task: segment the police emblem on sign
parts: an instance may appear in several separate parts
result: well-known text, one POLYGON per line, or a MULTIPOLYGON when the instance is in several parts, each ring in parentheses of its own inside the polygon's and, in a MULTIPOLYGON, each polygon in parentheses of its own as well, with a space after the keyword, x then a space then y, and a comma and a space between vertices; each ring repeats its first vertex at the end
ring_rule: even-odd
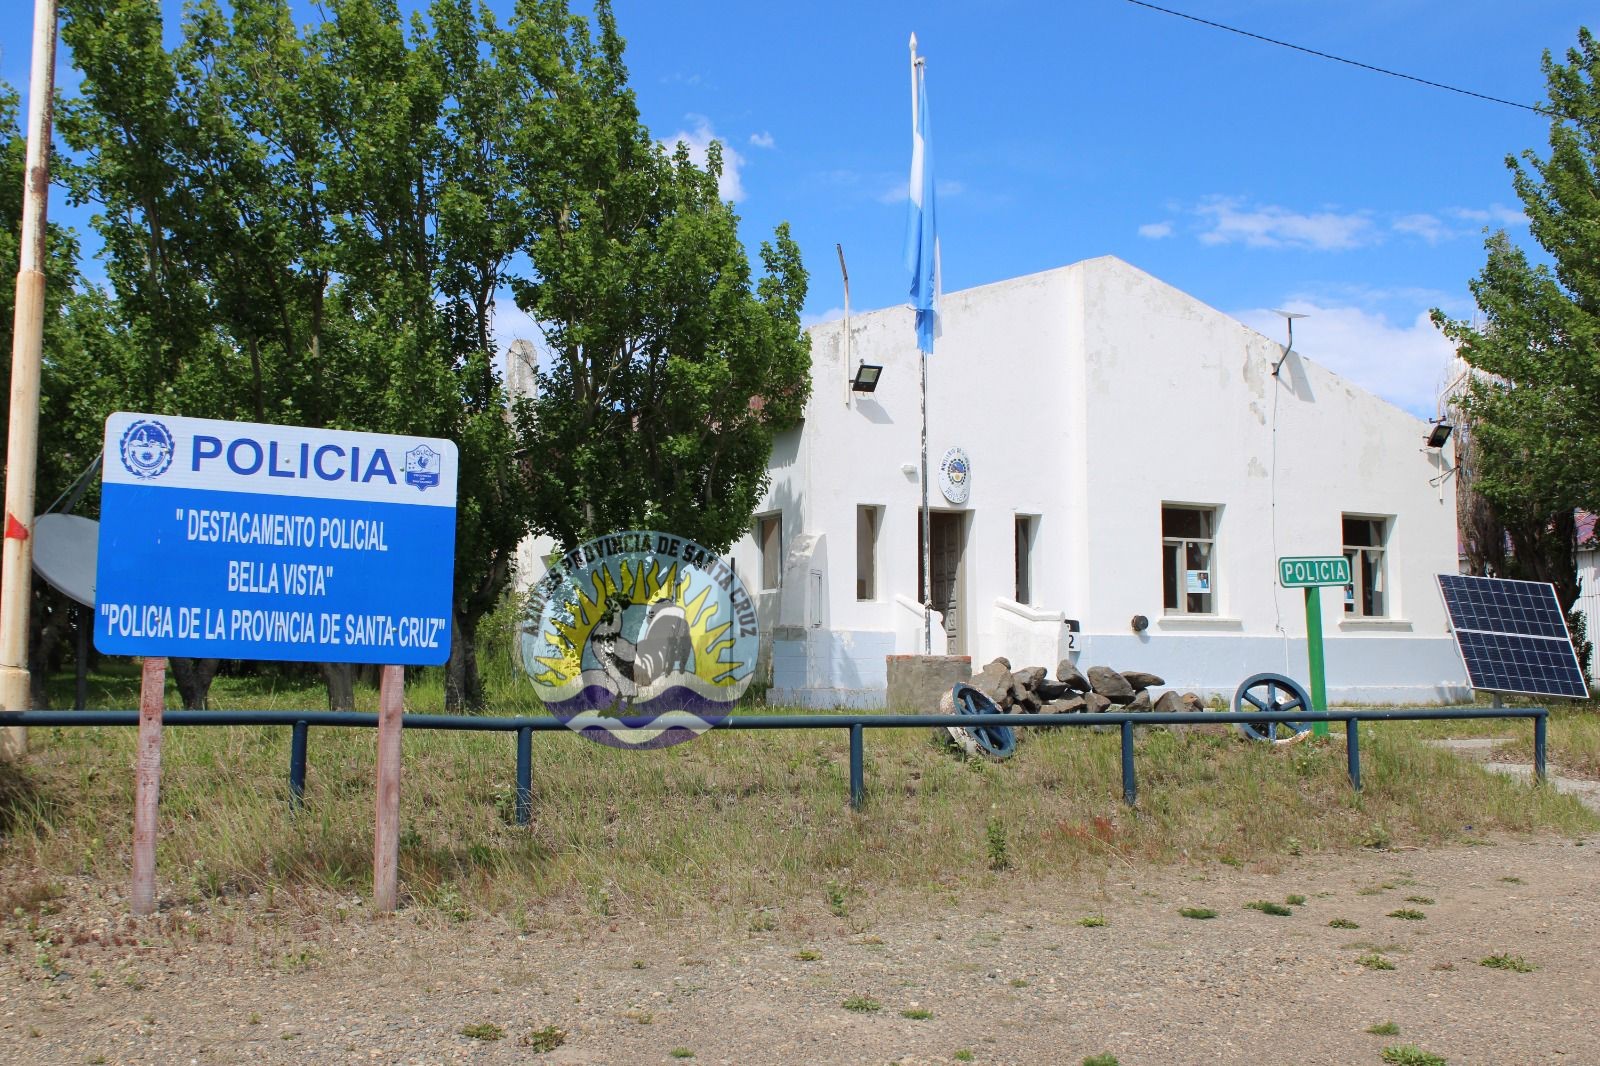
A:
POLYGON ((124 433, 120 441, 120 458, 125 468, 134 476, 143 479, 157 478, 170 467, 175 451, 174 441, 170 432, 161 422, 151 419, 140 419, 133 422, 124 433))
POLYGON ((421 491, 438 485, 440 481, 440 454, 429 446, 424 444, 405 453, 404 477, 407 484, 414 485, 421 491))

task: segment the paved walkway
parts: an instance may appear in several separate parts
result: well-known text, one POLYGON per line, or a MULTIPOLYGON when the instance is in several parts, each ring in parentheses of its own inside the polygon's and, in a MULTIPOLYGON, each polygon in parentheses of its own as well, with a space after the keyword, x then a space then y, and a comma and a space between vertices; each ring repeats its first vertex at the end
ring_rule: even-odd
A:
MULTIPOLYGON (((1433 745, 1451 750, 1482 763, 1487 770, 1525 780, 1532 780, 1534 773, 1532 764, 1494 761, 1493 755, 1498 745, 1508 742, 1508 738, 1454 738, 1428 741, 1433 745)), ((1561 776, 1547 765, 1547 783, 1559 793, 1574 795, 1587 807, 1600 814, 1600 782, 1561 776)))

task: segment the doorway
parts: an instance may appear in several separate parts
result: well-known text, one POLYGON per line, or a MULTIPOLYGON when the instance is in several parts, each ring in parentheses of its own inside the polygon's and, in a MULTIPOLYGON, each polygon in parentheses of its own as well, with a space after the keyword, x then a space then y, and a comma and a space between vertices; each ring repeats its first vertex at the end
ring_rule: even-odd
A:
MULTIPOLYGON (((929 530, 931 549, 929 554, 931 565, 930 605, 943 616, 949 655, 966 654, 964 607, 962 602, 963 566, 967 513, 934 511, 930 513, 929 530)), ((918 521, 918 574, 917 593, 920 598, 923 585, 923 561, 922 524, 918 521)))

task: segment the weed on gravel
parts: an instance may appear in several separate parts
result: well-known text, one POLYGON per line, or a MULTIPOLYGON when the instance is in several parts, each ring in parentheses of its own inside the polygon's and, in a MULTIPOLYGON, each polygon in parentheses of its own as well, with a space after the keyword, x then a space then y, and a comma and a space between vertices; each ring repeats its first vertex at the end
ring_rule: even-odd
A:
POLYGON ((1114 1055, 1107 1053, 1085 1057, 1082 1061, 1081 1066, 1120 1066, 1118 1058, 1114 1055))
POLYGON ((679 1046, 672 1049, 669 1053, 672 1058, 679 1059, 689 1059, 694 1057, 695 1053, 690 1049, 686 1047, 679 1046))
POLYGON ((1103 916, 1097 915, 1090 915, 1078 919, 1076 924, 1083 927, 1090 928, 1104 927, 1108 922, 1103 916))
POLYGON ((1293 912, 1289 907, 1267 900, 1250 901, 1244 905, 1247 909, 1252 909, 1268 915, 1277 916, 1290 916, 1293 912))
POLYGON ((1382 1052, 1383 1061, 1394 1066, 1447 1066, 1447 1059, 1422 1049, 1414 1045, 1387 1046, 1382 1052))
POLYGON ((554 1025, 549 1025, 523 1034, 517 1041, 518 1046, 526 1048, 535 1053, 545 1053, 556 1050, 564 1044, 566 1037, 566 1031, 554 1025))
POLYGON ((497 1041, 503 1039, 506 1034, 504 1029, 493 1023, 484 1022, 470 1024, 462 1027, 459 1031, 462 1036, 481 1041, 497 1041))
POLYGON ((1537 968, 1525 960, 1522 956, 1502 953, 1496 953, 1488 956, 1480 960, 1480 965, 1488 968, 1521 973, 1533 972, 1537 968))
POLYGON ((1303 906, 1306 902, 1306 896, 1299 894, 1289 894, 1285 901, 1288 906, 1303 906))
POLYGON ((859 1013, 873 1013, 881 1010, 882 1004, 871 997, 863 995, 854 995, 844 1000, 842 1006, 849 1011, 859 1013))
POLYGON ((1387 916, 1396 919, 1408 921, 1418 921, 1425 920, 1427 916, 1423 911, 1413 908, 1402 908, 1389 912, 1387 916))
POLYGON ((913 1020, 927 1020, 933 1018, 933 1012, 925 1008, 908 1008, 900 1012, 901 1017, 913 1020))
POLYGON ((1396 970, 1396 965, 1380 954, 1374 952, 1357 957, 1357 963, 1365 968, 1372 970, 1396 970))
POLYGON ((1327 923, 1329 928, 1344 929, 1360 929, 1359 924, 1351 920, 1341 917, 1332 919, 1327 923))
POLYGON ((1392 1021, 1385 1021, 1368 1027, 1365 1031, 1369 1034, 1383 1036, 1394 1036, 1399 1035, 1400 1029, 1398 1025, 1392 1021))
POLYGON ((1185 907, 1180 909, 1178 913, 1182 916, 1189 919, 1202 920, 1212 919, 1217 916, 1217 912, 1213 909, 1206 907, 1185 907))

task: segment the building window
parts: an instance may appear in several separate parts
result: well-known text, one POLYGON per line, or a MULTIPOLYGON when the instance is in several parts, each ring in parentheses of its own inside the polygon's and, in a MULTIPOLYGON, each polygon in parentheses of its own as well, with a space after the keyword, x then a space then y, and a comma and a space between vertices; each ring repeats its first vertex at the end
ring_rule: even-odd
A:
POLYGON ((876 586, 876 555, 878 535, 882 520, 883 508, 878 506, 862 505, 857 507, 856 550, 856 595, 858 600, 869 601, 877 599, 876 586))
POLYGON ((766 590, 778 589, 782 568, 782 544, 781 513, 757 517, 756 528, 756 537, 761 556, 761 589, 766 590))
POLYGON ((1037 516, 1016 515, 1015 520, 1014 541, 1015 583, 1014 600, 1021 604, 1029 604, 1033 603, 1031 580, 1031 558, 1036 530, 1037 516))
POLYGON ((1388 613, 1386 566, 1385 557, 1389 518, 1354 515, 1343 515, 1343 552, 1350 565, 1352 583, 1345 587, 1344 613, 1350 617, 1385 617, 1388 613))
POLYGON ((1216 571, 1214 565, 1214 546, 1218 515, 1217 508, 1163 504, 1162 513, 1164 610, 1169 614, 1215 614, 1216 571))

